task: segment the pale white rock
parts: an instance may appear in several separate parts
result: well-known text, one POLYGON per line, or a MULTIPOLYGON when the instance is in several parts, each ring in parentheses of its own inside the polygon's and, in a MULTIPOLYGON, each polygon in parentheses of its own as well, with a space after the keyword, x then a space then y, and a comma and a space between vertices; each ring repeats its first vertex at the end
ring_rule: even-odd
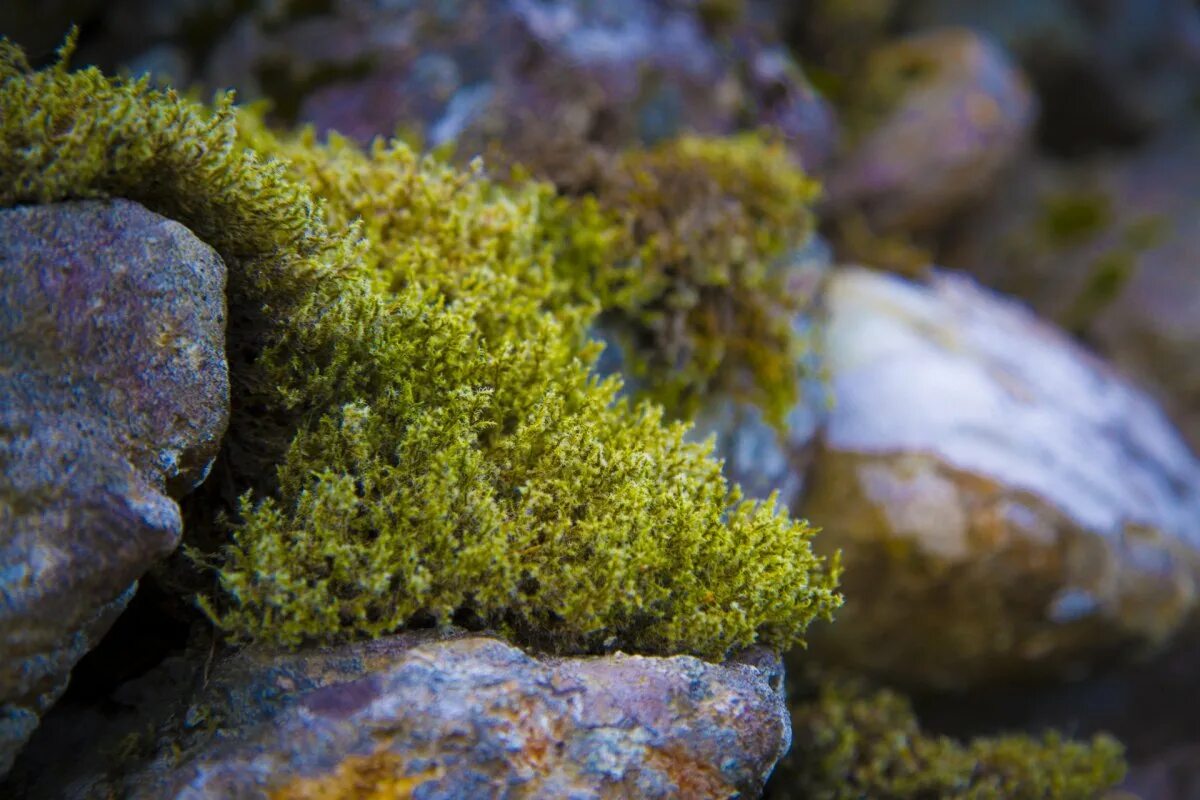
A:
POLYGON ((844 549, 847 605, 825 639, 828 651, 908 683, 950 688, 1001 678, 1080 672, 1117 652, 1132 653, 1160 644, 1191 622, 1200 584, 1200 465, 1155 402, 1102 361, 1018 304, 983 289, 961 275, 934 272, 926 284, 860 268, 836 269, 826 285, 825 355, 835 403, 821 436, 801 510, 825 531, 824 546, 844 549))

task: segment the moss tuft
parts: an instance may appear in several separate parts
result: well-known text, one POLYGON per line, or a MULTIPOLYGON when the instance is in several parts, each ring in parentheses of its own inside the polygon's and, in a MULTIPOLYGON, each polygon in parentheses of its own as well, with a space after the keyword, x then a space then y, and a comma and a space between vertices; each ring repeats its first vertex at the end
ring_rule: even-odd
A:
MULTIPOLYGON (((81 197, 124 196, 185 224, 221 254, 229 269, 229 354, 234 412, 219 471, 226 496, 241 496, 230 540, 216 557, 222 591, 204 605, 231 636, 287 643, 385 634, 421 613, 445 622, 462 610, 534 644, 560 651, 636 650, 717 656, 757 640, 782 649, 798 641, 808 623, 833 611, 837 568, 812 554, 810 528, 727 487, 706 446, 686 443, 684 425, 664 425, 657 406, 616 401, 617 380, 599 381, 588 371, 598 349, 586 336, 596 308, 567 276, 589 275, 546 229, 551 190, 534 184, 505 188, 416 155, 400 143, 363 152, 337 137, 321 146, 309 134, 280 141, 222 95, 210 109, 140 83, 108 79, 94 69, 29 71, 14 46, 0 43, 0 207, 81 197)), ((666 234, 639 245, 688 250, 666 234)), ((683 147, 700 160, 714 157, 702 144, 683 147)))
POLYGON ((1039 226, 1041 238, 1051 247, 1063 248, 1084 243, 1098 235, 1110 226, 1112 219, 1111 205, 1108 197, 1102 193, 1091 193, 1077 192, 1052 195, 1042 199, 1042 213, 1039 226))
POLYGON ((793 319, 810 299, 788 284, 787 256, 812 234, 811 205, 819 189, 791 159, 783 144, 758 133, 722 139, 684 137, 647 149, 632 149, 614 155, 591 149, 568 159, 557 153, 536 162, 533 172, 555 183, 563 197, 550 208, 546 227, 558 255, 556 263, 564 280, 603 309, 601 323, 621 343, 629 371, 646 394, 682 419, 692 416, 704 398, 721 393, 758 405, 777 426, 796 402, 803 343, 794 335, 793 319))
POLYGON ((1042 798, 1046 800, 1089 800, 1119 782, 1125 774, 1121 746, 1108 736, 1098 736, 1089 743, 1068 740, 1051 731, 1038 738, 1018 735, 974 739, 965 743, 922 731, 907 699, 889 690, 872 690, 857 679, 823 676, 795 697, 793 709, 793 748, 775 776, 769 796, 777 800, 794 797, 810 800, 836 800, 868 797, 877 800, 912 800, 916 798, 968 800, 1001 800, 1005 798, 1042 798))

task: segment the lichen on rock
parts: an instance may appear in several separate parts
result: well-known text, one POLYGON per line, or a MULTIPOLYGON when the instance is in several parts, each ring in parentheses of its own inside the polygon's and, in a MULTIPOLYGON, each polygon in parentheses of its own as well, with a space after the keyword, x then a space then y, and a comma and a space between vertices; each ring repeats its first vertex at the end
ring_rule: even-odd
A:
POLYGON ((233 636, 287 642, 381 635, 424 613, 445 624, 457 612, 500 627, 526 642, 561 651, 689 652, 714 658, 755 641, 786 648, 837 605, 837 566, 812 554, 810 527, 728 487, 705 446, 685 442, 683 424, 664 425, 658 407, 615 400, 619 382, 588 372, 598 348, 586 335, 595 310, 564 283, 541 224, 549 190, 537 184, 508 188, 416 155, 402 144, 378 145, 366 153, 336 136, 319 145, 311 135, 282 141, 234 109, 228 96, 208 108, 135 82, 108 79, 94 69, 29 71, 18 49, 5 43, 0 57, 0 207, 73 197, 124 196, 185 224, 216 249, 229 266, 229 356, 235 410, 218 469, 240 499, 229 543, 215 556, 222 592, 204 602, 213 619, 233 636))

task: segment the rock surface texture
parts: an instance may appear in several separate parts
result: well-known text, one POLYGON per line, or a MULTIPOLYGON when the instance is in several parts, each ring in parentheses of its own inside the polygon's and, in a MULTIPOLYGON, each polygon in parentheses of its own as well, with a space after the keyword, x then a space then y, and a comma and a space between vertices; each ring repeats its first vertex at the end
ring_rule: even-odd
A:
MULTIPOLYGON (((216 798, 328 798, 391 797, 454 798, 720 798, 756 795, 790 743, 790 726, 781 691, 782 673, 777 657, 749 650, 741 660, 718 665, 687 657, 654 658, 622 655, 539 660, 502 641, 481 635, 440 636, 432 632, 414 632, 360 644, 294 653, 249 649, 216 663, 187 708, 168 723, 152 764, 124 775, 84 778, 43 769, 30 797, 73 797, 216 798)), ((149 699, 133 729, 145 730, 147 719, 167 719, 170 705, 149 699)))
POLYGON ((951 274, 935 274, 927 286, 855 268, 836 271, 825 293, 829 316, 826 351, 836 404, 822 435, 802 512, 825 526, 822 544, 844 550, 846 603, 820 650, 913 686, 960 688, 994 680, 1076 674, 1119 653, 1126 655, 1164 643, 1194 617, 1200 573, 1200 465, 1153 401, 1060 333, 1018 306, 951 274))
POLYGON ((126 201, 86 201, 0 211, 0 775, 5 771, 44 711, 65 689, 71 667, 100 638, 132 594, 134 583, 149 566, 175 548, 181 534, 180 512, 174 500, 204 478, 217 450, 228 417, 228 384, 224 352, 224 265, 216 254, 182 226, 126 201))

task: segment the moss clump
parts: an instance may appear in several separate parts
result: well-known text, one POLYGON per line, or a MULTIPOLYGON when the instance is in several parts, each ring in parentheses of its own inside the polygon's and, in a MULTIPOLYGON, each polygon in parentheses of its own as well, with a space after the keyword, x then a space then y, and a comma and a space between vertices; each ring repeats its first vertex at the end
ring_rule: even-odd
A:
POLYGON ((1084 243, 1106 230, 1112 224, 1112 211, 1109 198, 1102 193, 1087 193, 1078 192, 1051 195, 1042 199, 1042 212, 1039 222, 1039 235, 1051 248, 1063 248, 1084 243))
POLYGON ((380 635, 423 613, 444 622, 460 611, 560 652, 619 648, 716 656, 756 640, 786 648, 837 605, 835 570, 811 553, 809 528, 727 487, 706 447, 685 443, 683 425, 663 425, 657 407, 616 402, 617 380, 599 381, 588 372, 598 348, 586 336, 594 311, 559 275, 583 273, 555 262, 541 215, 552 198, 544 186, 501 189, 479 177, 419 158, 399 143, 364 153, 339 138, 321 147, 309 135, 281 143, 221 98, 211 110, 138 82, 110 80, 94 70, 31 72, 16 47, 0 46, 0 207, 81 197, 125 196, 186 224, 227 261, 233 415, 219 473, 227 496, 241 496, 236 524, 219 557, 221 593, 207 605, 215 620, 232 635, 283 642, 380 635))
POLYGON ((906 698, 887 690, 871 690, 859 680, 826 676, 812 681, 797 697, 793 709, 793 748, 773 780, 769 796, 777 800, 793 797, 809 800, 832 800, 870 797, 874 800, 954 799, 969 800, 1000 800, 1010 798, 1040 798, 1044 800, 1086 800, 1119 783, 1124 774, 1121 746, 1110 737, 1098 736, 1088 743, 1067 740, 1052 732, 1039 737, 1013 736, 974 739, 966 743, 923 732, 906 698))
POLYGON ((556 151, 552 144, 537 156, 529 146, 514 157, 534 160, 533 173, 554 183, 563 197, 549 209, 546 225, 561 276, 585 299, 597 301, 603 310, 600 322, 621 343, 628 370, 644 393, 681 418, 692 416, 704 398, 722 392, 761 407, 770 421, 778 425, 796 402, 803 343, 795 334, 792 321, 810 299, 788 284, 787 255, 812 234, 811 207, 819 187, 797 167, 782 144, 757 133, 724 139, 680 138, 649 148, 614 153, 576 146, 556 151))

